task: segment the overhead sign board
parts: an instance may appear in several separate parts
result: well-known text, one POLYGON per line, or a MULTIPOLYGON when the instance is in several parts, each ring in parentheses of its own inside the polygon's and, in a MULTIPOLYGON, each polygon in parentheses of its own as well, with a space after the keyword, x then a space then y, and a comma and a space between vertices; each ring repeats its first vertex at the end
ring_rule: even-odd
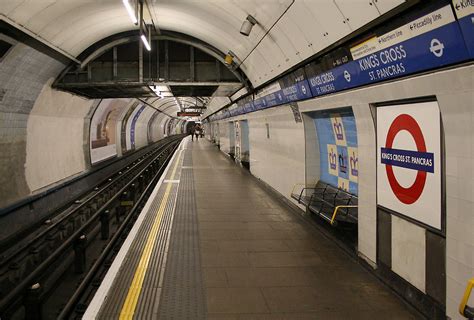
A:
POLYGON ((439 230, 441 229, 441 182, 442 172, 441 168, 440 113, 437 102, 425 102, 383 107, 377 108, 377 200, 379 205, 439 230))
POLYGON ((199 112, 177 112, 177 116, 180 117, 187 117, 185 116, 192 117, 198 117, 202 114, 199 112))
POLYGON ((471 59, 474 57, 474 0, 452 0, 454 10, 464 37, 467 48, 469 51, 471 59))
POLYGON ((419 17, 388 32, 381 33, 351 47, 341 47, 319 59, 295 71, 262 89, 254 97, 250 96, 238 101, 239 108, 235 113, 242 114, 292 102, 316 97, 404 76, 469 60, 474 57, 474 17, 473 0, 452 0, 453 6, 447 5, 440 7, 429 12, 420 13, 419 17))
POLYGON ((387 33, 380 36, 375 36, 368 40, 351 48, 352 61, 317 75, 309 79, 313 96, 318 96, 385 80, 399 77, 425 70, 469 59, 465 43, 459 25, 455 19, 450 6, 448 5, 415 20, 387 33))

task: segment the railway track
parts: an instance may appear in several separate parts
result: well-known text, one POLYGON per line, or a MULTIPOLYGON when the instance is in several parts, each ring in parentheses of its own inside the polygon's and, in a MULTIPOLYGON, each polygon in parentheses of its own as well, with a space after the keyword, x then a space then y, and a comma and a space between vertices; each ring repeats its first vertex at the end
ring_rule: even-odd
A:
POLYGON ((69 206, 57 212, 46 219, 26 236, 22 234, 21 238, 9 239, 9 245, 2 245, 0 256, 0 319, 35 319, 70 318, 73 311, 81 313, 101 276, 106 270, 144 204, 182 138, 180 136, 172 138, 125 167, 111 175, 92 188, 90 192, 77 199, 69 206))

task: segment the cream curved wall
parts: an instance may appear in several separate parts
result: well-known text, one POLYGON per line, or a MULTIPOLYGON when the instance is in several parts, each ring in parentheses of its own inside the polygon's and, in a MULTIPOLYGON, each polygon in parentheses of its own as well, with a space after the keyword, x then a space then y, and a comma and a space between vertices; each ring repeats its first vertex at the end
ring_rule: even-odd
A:
POLYGON ((27 128, 26 158, 25 169, 26 180, 31 190, 34 191, 73 175, 81 172, 87 169, 87 164, 84 154, 84 144, 88 142, 88 132, 85 132, 84 119, 94 105, 94 100, 90 100, 52 89, 51 84, 54 79, 50 79, 44 86, 36 101, 28 119, 27 128))

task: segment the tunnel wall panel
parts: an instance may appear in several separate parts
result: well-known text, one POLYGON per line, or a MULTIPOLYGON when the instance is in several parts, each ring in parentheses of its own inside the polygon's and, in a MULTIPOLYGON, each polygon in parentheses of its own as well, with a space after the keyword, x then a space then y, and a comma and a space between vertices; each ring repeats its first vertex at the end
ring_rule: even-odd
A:
POLYGON ((30 189, 34 191, 64 179, 87 169, 89 160, 85 159, 83 146, 88 140, 88 132, 84 132, 84 119, 94 105, 94 100, 90 100, 52 89, 50 85, 52 81, 48 81, 36 101, 28 119, 26 153, 25 176, 30 189))
POLYGON ((136 150, 148 145, 148 132, 149 122, 153 114, 156 110, 151 108, 147 106, 146 105, 144 110, 140 115, 136 123, 135 130, 135 148, 136 150))
POLYGON ((121 148, 120 130, 121 120, 129 107, 130 107, 130 99, 102 99, 95 111, 90 123, 90 161, 93 164, 118 155, 121 148))
POLYGON ((152 138, 153 142, 155 142, 165 137, 166 131, 166 127, 167 121, 169 118, 165 116, 161 113, 159 113, 156 117, 151 125, 152 127, 152 138))
POLYGON ((30 194, 30 189, 26 180, 25 172, 27 137, 28 117, 38 96, 43 88, 44 84, 51 78, 55 77, 66 65, 22 43, 18 42, 2 59, 0 66, 0 134, 1 138, 0 145, 1 150, 0 163, 0 208, 30 194))
POLYGON ((150 143, 152 143, 159 140, 163 138, 163 129, 161 126, 163 118, 162 117, 162 113, 156 112, 154 112, 150 119, 150 121, 148 124, 148 139, 150 143))

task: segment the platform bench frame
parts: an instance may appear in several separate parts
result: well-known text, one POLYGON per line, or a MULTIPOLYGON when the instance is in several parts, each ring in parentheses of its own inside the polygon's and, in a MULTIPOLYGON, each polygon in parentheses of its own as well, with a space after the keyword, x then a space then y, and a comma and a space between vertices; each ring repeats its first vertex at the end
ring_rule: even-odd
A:
POLYGON ((308 186, 304 184, 295 184, 291 193, 291 197, 301 204, 305 206, 308 212, 316 214, 328 222, 333 226, 336 226, 338 221, 342 221, 357 224, 358 200, 357 196, 351 194, 342 189, 336 188, 322 181, 318 181, 314 187, 308 186), (299 193, 294 192, 297 186, 303 186, 299 193), (308 190, 314 190, 309 196, 303 194, 308 190))

